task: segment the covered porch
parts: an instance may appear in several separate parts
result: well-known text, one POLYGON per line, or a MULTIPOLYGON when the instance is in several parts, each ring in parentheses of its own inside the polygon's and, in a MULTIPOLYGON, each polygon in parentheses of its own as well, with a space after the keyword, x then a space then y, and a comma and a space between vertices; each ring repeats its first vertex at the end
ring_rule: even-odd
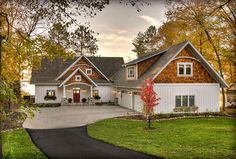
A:
POLYGON ((62 87, 63 93, 62 100, 62 104, 72 104, 87 103, 91 103, 91 100, 93 96, 93 85, 87 84, 88 83, 77 82, 73 82, 75 83, 63 84, 62 87))

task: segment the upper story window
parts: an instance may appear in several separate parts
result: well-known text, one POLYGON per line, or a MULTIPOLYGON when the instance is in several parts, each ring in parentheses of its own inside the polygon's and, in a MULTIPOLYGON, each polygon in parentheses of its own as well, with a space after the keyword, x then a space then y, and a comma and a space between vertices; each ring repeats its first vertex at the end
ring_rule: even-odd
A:
POLYGON ((86 74, 88 75, 92 75, 92 69, 86 69, 86 74))
POLYGON ((178 68, 177 73, 177 75, 180 76, 192 76, 193 74, 193 67, 192 69, 193 64, 188 62, 180 62, 176 65, 178 65, 177 70, 178 68))
POLYGON ((75 77, 75 81, 81 81, 81 75, 76 75, 75 77))
POLYGON ((127 69, 127 79, 134 79, 135 77, 135 67, 133 66, 129 67, 127 69))

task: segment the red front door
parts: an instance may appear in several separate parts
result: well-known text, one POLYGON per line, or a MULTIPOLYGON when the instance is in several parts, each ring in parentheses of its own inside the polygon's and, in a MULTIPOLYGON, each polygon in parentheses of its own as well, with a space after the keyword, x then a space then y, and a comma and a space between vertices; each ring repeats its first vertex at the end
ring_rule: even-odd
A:
POLYGON ((80 101, 80 90, 78 88, 74 88, 76 89, 73 89, 73 99, 74 103, 79 103, 80 101))

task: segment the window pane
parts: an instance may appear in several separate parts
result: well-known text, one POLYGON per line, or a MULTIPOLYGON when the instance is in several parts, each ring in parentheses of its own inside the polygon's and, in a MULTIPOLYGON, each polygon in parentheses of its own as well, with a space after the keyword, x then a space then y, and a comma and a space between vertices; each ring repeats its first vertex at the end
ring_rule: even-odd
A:
POLYGON ((195 96, 189 96, 189 106, 194 106, 195 104, 195 96))
POLYGON ((128 77, 134 77, 134 68, 132 67, 133 68, 128 68, 128 77))
POLYGON ((188 64, 186 66, 186 73, 187 75, 191 75, 191 66, 192 65, 188 64))
POLYGON ((55 90, 47 90, 47 91, 46 95, 49 96, 55 96, 55 90))
POLYGON ((188 106, 188 96, 183 96, 182 99, 182 106, 188 106))
POLYGON ((181 105, 181 96, 176 96, 176 107, 182 106, 181 105))
POLYGON ((183 64, 179 64, 179 74, 182 75, 184 74, 184 65, 183 64))
POLYGON ((99 96, 99 91, 97 90, 93 90, 93 98, 95 96, 99 96))

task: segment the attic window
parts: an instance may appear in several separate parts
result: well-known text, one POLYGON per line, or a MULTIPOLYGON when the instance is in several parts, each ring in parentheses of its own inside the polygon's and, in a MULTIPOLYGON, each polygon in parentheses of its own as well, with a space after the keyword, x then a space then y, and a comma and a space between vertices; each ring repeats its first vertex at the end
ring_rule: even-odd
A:
POLYGON ((76 75, 75 77, 75 81, 81 81, 81 75, 76 75))
POLYGON ((176 65, 178 65, 177 70, 178 68, 177 73, 177 75, 180 76, 192 76, 193 75, 192 70, 193 70, 192 67, 193 64, 189 62, 180 62, 176 65))
POLYGON ((92 69, 86 69, 86 74, 88 75, 92 75, 92 69))
POLYGON ((133 66, 129 67, 127 69, 127 79, 134 79, 135 77, 135 67, 133 66))

